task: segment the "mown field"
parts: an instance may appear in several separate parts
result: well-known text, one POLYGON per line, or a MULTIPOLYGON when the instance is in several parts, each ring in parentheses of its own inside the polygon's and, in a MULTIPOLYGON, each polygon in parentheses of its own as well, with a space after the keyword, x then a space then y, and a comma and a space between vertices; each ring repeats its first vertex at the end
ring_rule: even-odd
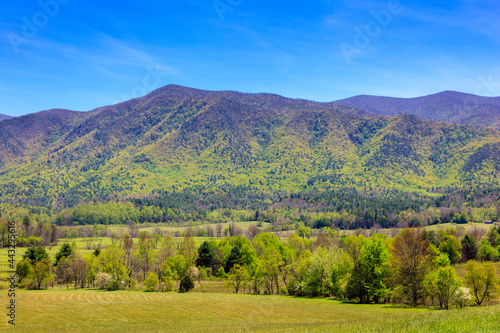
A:
POLYGON ((424 309, 413 309, 388 305, 363 305, 344 303, 336 300, 297 298, 286 296, 245 295, 241 294, 168 293, 121 292, 104 292, 92 290, 58 290, 24 291, 18 293, 16 327, 9 327, 5 318, 0 326, 4 330, 23 332, 247 332, 449 332, 498 332, 500 319, 500 306, 470 308, 462 310, 455 309, 448 311, 424 309))

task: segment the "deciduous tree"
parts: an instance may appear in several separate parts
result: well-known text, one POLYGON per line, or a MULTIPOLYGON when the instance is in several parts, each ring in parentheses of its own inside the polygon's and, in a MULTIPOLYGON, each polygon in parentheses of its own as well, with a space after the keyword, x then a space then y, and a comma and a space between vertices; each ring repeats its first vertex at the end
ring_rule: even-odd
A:
POLYGON ((37 285, 37 288, 40 289, 41 287, 42 282, 51 275, 51 271, 50 270, 51 264, 49 260, 50 259, 45 258, 40 261, 34 262, 33 269, 33 276, 35 281, 37 285))
POLYGON ((228 285, 233 287, 235 291, 235 293, 238 293, 240 289, 244 289, 245 288, 249 278, 249 275, 247 269, 243 266, 238 265, 240 264, 235 264, 231 269, 228 275, 228 285))
POLYGON ((481 305, 485 299, 487 300, 491 298, 492 294, 496 291, 497 287, 496 278, 496 268, 491 262, 487 262, 483 264, 480 264, 472 260, 467 262, 466 267, 466 272, 465 281, 466 285, 470 288, 474 296, 477 305, 481 305))
POLYGON ((425 231, 422 229, 403 229, 394 240, 392 252, 394 260, 394 266, 396 270, 396 281, 404 287, 403 292, 408 297, 410 305, 416 307, 424 296, 424 289, 423 282, 430 269, 431 264, 428 249, 430 245, 425 236, 425 231))
POLYGON ((444 253, 448 254, 448 256, 452 265, 453 265, 459 262, 461 258, 461 245, 460 243, 455 236, 448 234, 444 236, 442 241, 439 246, 439 250, 444 253))

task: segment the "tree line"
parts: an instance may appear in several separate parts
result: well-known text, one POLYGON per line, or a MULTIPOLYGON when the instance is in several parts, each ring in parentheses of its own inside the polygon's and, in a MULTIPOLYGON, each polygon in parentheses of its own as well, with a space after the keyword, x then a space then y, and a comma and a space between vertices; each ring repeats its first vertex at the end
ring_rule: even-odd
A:
POLYGON ((44 287, 72 285, 76 288, 91 287, 110 290, 126 289, 164 292, 176 290, 186 292, 203 283, 218 283, 235 292, 293 295, 307 297, 330 296, 363 303, 403 303, 413 306, 436 306, 447 309, 454 304, 461 307, 474 304, 479 305, 495 300, 498 283, 495 267, 491 260, 499 260, 500 240, 499 228, 491 228, 486 235, 464 233, 461 238, 456 229, 441 230, 437 233, 420 228, 404 228, 394 238, 377 233, 367 238, 363 235, 339 236, 337 229, 323 228, 315 240, 307 239, 307 234, 295 233, 283 239, 270 232, 256 233, 250 236, 229 236, 220 240, 210 239, 198 246, 194 237, 188 233, 179 241, 169 236, 159 237, 141 231, 135 239, 128 233, 115 243, 86 255, 75 245, 63 244, 52 261, 43 247, 29 247, 17 265, 20 287, 38 289, 44 287), (460 279, 452 265, 465 262, 465 279, 460 279))
POLYGON ((138 224, 151 223, 164 223, 174 226, 247 221, 258 221, 271 223, 274 231, 293 230, 302 224, 308 227, 318 229, 325 227, 355 230, 359 228, 368 229, 417 227, 445 223, 465 224, 471 222, 500 221, 500 190, 489 188, 436 188, 433 196, 401 192, 396 190, 371 192, 349 188, 327 191, 314 190, 288 194, 283 192, 263 193, 249 187, 222 186, 215 192, 201 187, 185 189, 180 191, 157 191, 146 197, 100 202, 90 201, 63 209, 36 207, 17 204, 0 204, 1 218, 18 221, 28 215, 33 223, 51 223, 61 226, 90 225, 116 225, 130 222, 138 224))

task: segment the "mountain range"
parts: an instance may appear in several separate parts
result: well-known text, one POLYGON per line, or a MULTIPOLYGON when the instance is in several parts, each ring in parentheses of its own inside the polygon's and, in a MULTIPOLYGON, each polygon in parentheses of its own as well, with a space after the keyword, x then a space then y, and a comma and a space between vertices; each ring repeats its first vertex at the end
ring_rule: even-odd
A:
POLYGON ((451 91, 447 91, 436 94, 414 98, 396 98, 362 95, 340 100, 335 102, 344 105, 359 108, 376 114, 392 116, 398 114, 408 114, 415 115, 421 118, 440 121, 444 121, 457 124, 469 124, 487 126, 491 126, 500 131, 500 97, 484 97, 451 91))
POLYGON ((194 188, 216 191, 225 186, 244 186, 265 192, 296 192, 314 189, 354 188, 364 191, 377 191, 394 188, 409 192, 431 193, 438 188, 460 186, 498 186, 500 167, 500 133, 495 129, 499 100, 449 92, 409 100, 378 97, 360 96, 338 102, 324 103, 288 98, 271 94, 247 94, 229 91, 214 92, 169 85, 140 98, 86 112, 55 109, 22 116, 0 122, 0 201, 45 206, 73 205, 86 200, 104 200, 152 195, 155 191, 194 188))

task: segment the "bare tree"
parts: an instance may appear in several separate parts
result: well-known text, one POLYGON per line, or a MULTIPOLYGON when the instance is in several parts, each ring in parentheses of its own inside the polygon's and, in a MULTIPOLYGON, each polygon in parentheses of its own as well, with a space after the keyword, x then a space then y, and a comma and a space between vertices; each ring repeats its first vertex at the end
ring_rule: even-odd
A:
POLYGON ((129 220, 126 222, 129 227, 129 233, 130 237, 135 238, 137 238, 139 233, 139 230, 136 224, 129 220))
POLYGON ((150 268, 150 265, 154 259, 154 251, 155 245, 154 241, 150 235, 146 234, 142 234, 138 244, 139 256, 142 266, 143 274, 143 278, 146 279, 146 275, 150 268))
POLYGON ((77 285, 80 284, 80 288, 84 289, 88 274, 90 270, 90 266, 88 262, 79 254, 74 254, 72 259, 71 262, 71 269, 74 281, 75 281, 75 288, 77 288, 77 285))
POLYGON ((247 233, 246 233, 249 240, 253 240, 260 232, 260 228, 255 224, 251 224, 248 228, 247 233))
POLYGON ((206 226, 205 230, 208 237, 214 237, 215 233, 214 234, 214 229, 210 226, 206 226))
POLYGON ((486 233, 487 232, 483 229, 475 226, 473 228, 469 229, 468 234, 473 237, 477 245, 478 244, 479 244, 481 240, 486 233))
POLYGON ((59 261, 59 262, 56 269, 56 274, 57 282, 62 284, 66 284, 67 289, 72 277, 71 267, 71 263, 70 259, 66 257, 62 257, 59 261))
POLYGON ((134 242, 132 238, 128 235, 127 235, 123 238, 123 242, 122 249, 123 247, 125 265, 129 278, 131 278, 133 274, 137 271, 140 265, 140 259, 135 255, 134 250, 134 242))
POLYGON ((222 237, 222 232, 223 226, 222 228, 222 223, 217 223, 217 225, 215 227, 215 233, 217 237, 222 237))

